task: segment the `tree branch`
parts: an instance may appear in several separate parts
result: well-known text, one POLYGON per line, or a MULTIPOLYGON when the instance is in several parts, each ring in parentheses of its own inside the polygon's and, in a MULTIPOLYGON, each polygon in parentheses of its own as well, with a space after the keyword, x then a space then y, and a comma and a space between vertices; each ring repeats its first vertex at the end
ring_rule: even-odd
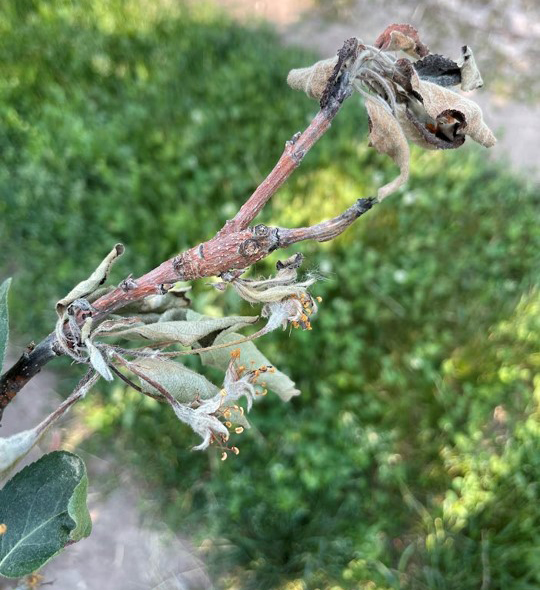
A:
MULTIPOLYGON (((245 269, 264 258, 273 251, 303 240, 312 239, 322 242, 332 239, 341 233, 357 218, 371 208, 373 199, 361 199, 339 216, 335 218, 311 227, 293 229, 268 227, 260 223, 252 228, 248 227, 269 200, 299 165, 309 150, 328 129, 346 99, 350 96, 352 89, 348 67, 358 56, 360 44, 355 38, 347 40, 338 54, 338 60, 321 99, 320 110, 303 133, 296 134, 286 145, 283 153, 275 167, 240 209, 235 217, 227 222, 213 238, 166 261, 137 280, 123 281, 119 287, 92 303, 96 311, 93 316, 95 322, 100 322, 113 312, 132 302, 152 295, 166 292, 168 286, 180 280, 185 281, 219 275, 232 269, 245 269)), ((46 363, 62 353, 58 347, 53 332, 33 349, 25 352, 13 367, 0 378, 0 422, 5 408, 30 379, 36 375, 46 363)))

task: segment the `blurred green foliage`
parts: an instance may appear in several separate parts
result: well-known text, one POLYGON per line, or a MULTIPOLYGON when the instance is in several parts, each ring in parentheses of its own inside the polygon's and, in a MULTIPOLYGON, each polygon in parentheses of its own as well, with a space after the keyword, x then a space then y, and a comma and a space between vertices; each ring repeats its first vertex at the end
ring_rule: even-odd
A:
MULTIPOLYGON (((92 444, 111 446, 142 473, 152 495, 160 499, 166 519, 179 531, 206 538, 219 585, 232 588, 320 588, 533 589, 540 584, 540 506, 539 311, 540 234, 537 192, 469 144, 457 152, 413 153, 411 178, 406 189, 375 208, 339 239, 327 244, 302 244, 309 268, 326 275, 313 291, 324 299, 312 332, 275 333, 260 344, 267 356, 296 380, 303 393, 287 405, 268 395, 252 413, 253 430, 234 438, 241 454, 222 463, 217 453, 190 453, 195 438, 164 407, 119 388, 89 397, 84 411, 87 424, 97 432, 92 444)), ((4 268, 13 274, 13 327, 36 338, 52 325, 54 301, 88 272, 117 239, 126 242, 129 253, 117 268, 117 278, 145 271, 173 253, 211 236, 272 167, 288 137, 307 123, 317 106, 283 84, 289 68, 310 63, 311 56, 282 46, 269 30, 236 26, 204 8, 188 10, 133 1, 10 1, 0 11, 1 57, 5 70, 0 82, 1 127, 0 216, 4 268)), ((336 214, 360 196, 368 196, 396 170, 366 145, 366 118, 357 99, 351 99, 261 220, 293 226, 336 214)), ((201 283, 195 287, 195 308, 210 313, 251 312, 231 293, 220 294, 201 283)), ((270 261, 258 270, 270 272, 270 261)))

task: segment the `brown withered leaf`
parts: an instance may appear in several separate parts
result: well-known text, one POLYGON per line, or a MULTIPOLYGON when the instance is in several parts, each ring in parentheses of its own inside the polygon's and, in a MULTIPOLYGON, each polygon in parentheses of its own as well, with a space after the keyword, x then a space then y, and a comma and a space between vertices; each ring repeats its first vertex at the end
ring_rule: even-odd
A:
POLYGON ((463 46, 461 50, 463 54, 457 64, 461 72, 461 90, 468 91, 474 90, 483 86, 483 80, 475 61, 473 52, 471 48, 467 46, 463 46))
POLYGON ((400 50, 414 57, 425 57, 430 53, 428 47, 423 44, 420 40, 418 32, 415 28, 407 24, 391 24, 379 35, 374 44, 375 47, 384 51, 396 51, 400 50))
POLYGON ((461 70, 456 62, 441 55, 435 54, 431 54, 413 63, 413 66, 417 73, 420 79, 428 81, 446 87, 459 85, 462 80, 461 70))
POLYGON ((409 174, 409 162, 410 152, 407 140, 400 125, 394 116, 383 106, 374 100, 370 99, 365 102, 369 118, 370 140, 372 146, 380 152, 390 156, 400 169, 400 175, 391 182, 385 185, 378 190, 378 197, 380 201, 403 185, 407 181, 409 174))
POLYGON ((484 122, 481 108, 474 102, 449 89, 427 81, 420 80, 416 72, 409 68, 402 70, 402 74, 410 76, 410 84, 416 95, 421 96, 421 101, 413 99, 404 104, 399 105, 396 115, 408 139, 427 149, 453 149, 462 145, 467 135, 477 142, 486 147, 491 147, 497 142, 491 130, 484 122))
POLYGON ((287 77, 287 82, 291 88, 305 92, 311 98, 319 100, 321 99, 329 79, 333 73, 336 65, 338 62, 338 57, 319 61, 310 67, 295 69, 291 70, 287 77))

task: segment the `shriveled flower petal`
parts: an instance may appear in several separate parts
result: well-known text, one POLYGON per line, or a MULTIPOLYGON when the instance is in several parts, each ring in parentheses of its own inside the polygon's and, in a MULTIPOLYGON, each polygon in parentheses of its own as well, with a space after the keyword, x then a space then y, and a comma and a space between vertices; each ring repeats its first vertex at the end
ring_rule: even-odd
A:
POLYGON ((220 437, 224 440, 228 439, 229 433, 225 425, 215 416, 211 414, 219 409, 219 404, 215 401, 211 404, 193 409, 178 403, 173 405, 173 409, 177 417, 183 422, 189 425, 195 432, 201 436, 202 442, 193 448, 193 450, 205 450, 210 444, 212 437, 216 438, 220 437))
POLYGON ((328 81, 338 61, 338 57, 332 58, 320 61, 309 67, 290 70, 287 78, 287 82, 291 88, 305 92, 311 98, 320 100, 326 87, 328 81))
POLYGON ((429 54, 429 49, 420 40, 418 32, 415 28, 407 24, 391 24, 379 36, 373 45, 383 51, 396 51, 401 50, 415 57, 424 57, 429 54))
POLYGON ((409 174, 409 161, 410 153, 408 144, 406 138, 400 125, 394 116, 390 113, 388 109, 373 99, 370 99, 365 102, 369 118, 370 140, 372 146, 380 152, 390 156, 400 169, 400 175, 391 182, 385 185, 378 190, 378 197, 381 201, 387 196, 395 191, 407 181, 409 174))

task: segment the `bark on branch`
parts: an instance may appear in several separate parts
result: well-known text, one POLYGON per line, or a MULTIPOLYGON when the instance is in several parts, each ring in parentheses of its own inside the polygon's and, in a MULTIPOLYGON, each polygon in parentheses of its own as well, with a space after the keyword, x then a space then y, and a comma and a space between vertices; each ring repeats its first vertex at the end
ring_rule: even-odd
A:
MULTIPOLYGON (((283 248, 300 241, 311 239, 321 242, 333 239, 347 228, 361 215, 371 208, 374 199, 360 199, 342 214, 335 218, 310 227, 294 229, 271 227, 260 224, 250 228, 249 224, 254 220, 268 201, 299 165, 309 150, 328 129, 346 99, 352 92, 347 67, 358 55, 359 45, 357 39, 348 39, 338 54, 338 61, 321 100, 321 108, 304 132, 295 134, 291 140, 287 142, 283 153, 275 167, 244 204, 233 219, 226 222, 224 226, 212 239, 171 258, 140 278, 123 282, 117 289, 93 302, 95 321, 100 321, 115 311, 132 302, 154 294, 162 293, 165 287, 180 280, 190 280, 219 275, 231 270, 248 268, 278 248, 283 248)), ((58 347, 54 332, 32 349, 27 350, 15 364, 0 379, 0 422, 5 408, 22 388, 51 360, 62 353, 58 347)))

